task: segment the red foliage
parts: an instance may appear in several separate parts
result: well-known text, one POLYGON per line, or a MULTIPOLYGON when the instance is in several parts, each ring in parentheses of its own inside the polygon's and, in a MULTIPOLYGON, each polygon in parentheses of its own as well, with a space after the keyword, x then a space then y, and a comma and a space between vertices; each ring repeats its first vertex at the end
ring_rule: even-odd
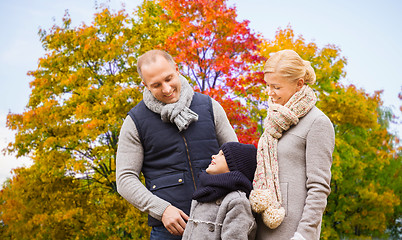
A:
POLYGON ((187 76, 197 83, 199 91, 209 95, 221 103, 238 135, 239 141, 246 143, 254 143, 258 141, 257 123, 251 119, 249 112, 240 100, 242 98, 252 97, 252 90, 255 85, 261 82, 260 74, 250 70, 250 66, 264 60, 257 53, 257 47, 260 43, 259 36, 251 32, 248 26, 248 21, 237 22, 236 17, 236 8, 226 6, 226 0, 211 1, 207 0, 167 0, 158 2, 167 13, 162 17, 169 21, 178 23, 178 30, 168 38, 164 46, 165 50, 172 54, 183 72, 187 76))

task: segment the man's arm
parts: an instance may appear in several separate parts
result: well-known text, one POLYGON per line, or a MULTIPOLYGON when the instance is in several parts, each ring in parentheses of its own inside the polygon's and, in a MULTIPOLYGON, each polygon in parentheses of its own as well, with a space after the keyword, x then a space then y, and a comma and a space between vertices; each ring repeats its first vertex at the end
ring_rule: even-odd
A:
POLYGON ((120 195, 124 197, 130 203, 141 211, 149 213, 153 217, 161 221, 163 214, 167 207, 171 205, 170 203, 158 197, 150 192, 140 181, 139 177, 143 163, 143 149, 136 126, 130 116, 127 116, 121 128, 117 152, 116 165, 116 177, 117 189, 120 195))
POLYGON ((231 125, 223 108, 217 101, 211 98, 212 100, 212 106, 214 114, 215 128, 217 136, 218 142, 220 146, 227 142, 238 142, 238 140, 233 128, 231 125))
POLYGON ((136 126, 130 116, 127 116, 123 124, 120 132, 116 163, 116 175, 117 189, 120 195, 124 197, 130 203, 141 211, 146 212, 156 219, 161 220, 168 231, 175 235, 182 235, 184 231, 188 217, 183 211, 173 206, 168 202, 151 193, 141 182, 139 177, 143 163, 143 149, 136 126))

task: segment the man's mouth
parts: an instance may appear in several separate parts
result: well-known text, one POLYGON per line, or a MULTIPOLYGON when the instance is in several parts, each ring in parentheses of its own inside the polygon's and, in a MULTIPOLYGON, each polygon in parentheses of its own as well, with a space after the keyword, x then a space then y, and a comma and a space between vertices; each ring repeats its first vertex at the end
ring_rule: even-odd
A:
POLYGON ((173 91, 169 94, 164 96, 167 97, 171 97, 174 93, 174 91, 173 91))

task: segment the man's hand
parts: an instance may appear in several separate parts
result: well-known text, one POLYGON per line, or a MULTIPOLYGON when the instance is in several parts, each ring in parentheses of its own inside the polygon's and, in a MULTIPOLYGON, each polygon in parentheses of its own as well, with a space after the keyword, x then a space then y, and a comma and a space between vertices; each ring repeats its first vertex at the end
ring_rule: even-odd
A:
POLYGON ((186 221, 187 221, 189 217, 181 210, 171 205, 170 206, 166 208, 162 216, 162 222, 167 230, 172 234, 175 235, 183 235, 184 230, 186 226, 186 221))

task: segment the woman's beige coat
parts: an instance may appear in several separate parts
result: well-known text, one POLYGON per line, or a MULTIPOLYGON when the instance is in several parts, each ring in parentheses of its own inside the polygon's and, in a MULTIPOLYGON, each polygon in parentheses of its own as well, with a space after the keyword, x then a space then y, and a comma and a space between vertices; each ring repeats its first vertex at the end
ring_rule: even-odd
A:
POLYGON ((259 216, 257 219, 257 239, 278 239, 282 240, 291 239, 297 231, 305 239, 310 240, 319 239, 320 235, 322 216, 327 203, 327 198, 330 192, 330 187, 332 156, 335 142, 335 137, 333 125, 325 114, 316 107, 313 107, 307 115, 300 119, 299 123, 285 132, 278 142, 278 155, 280 187, 282 195, 283 203, 286 213, 284 220, 278 228, 272 230, 265 226, 259 216))

